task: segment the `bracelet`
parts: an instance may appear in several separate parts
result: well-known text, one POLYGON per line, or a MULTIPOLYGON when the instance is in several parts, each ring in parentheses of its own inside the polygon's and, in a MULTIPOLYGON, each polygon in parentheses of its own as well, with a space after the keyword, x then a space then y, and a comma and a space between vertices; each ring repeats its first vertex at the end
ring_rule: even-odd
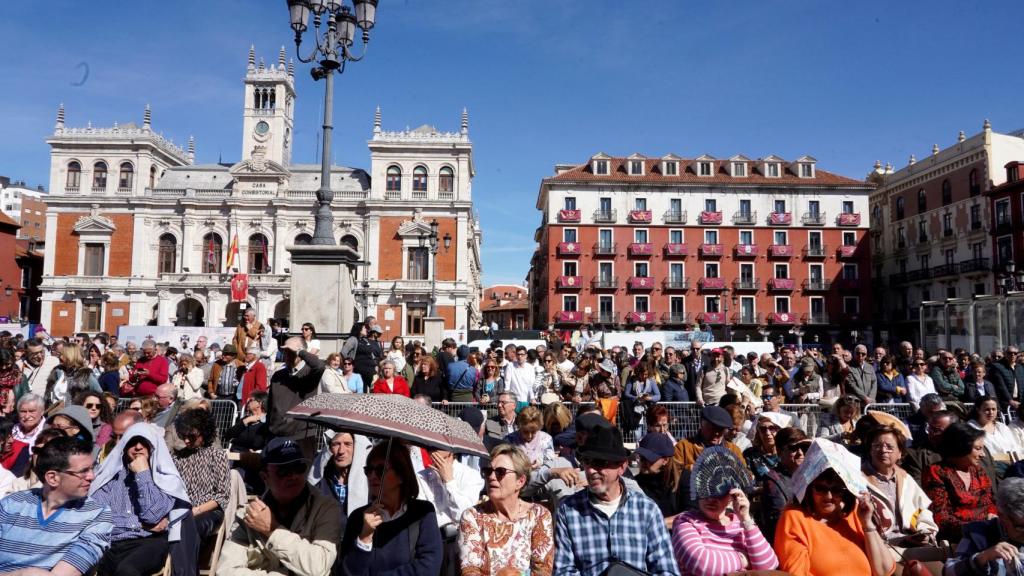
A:
POLYGON ((868 528, 866 527, 862 530, 866 533, 868 533, 877 532, 877 528, 873 527, 868 528))

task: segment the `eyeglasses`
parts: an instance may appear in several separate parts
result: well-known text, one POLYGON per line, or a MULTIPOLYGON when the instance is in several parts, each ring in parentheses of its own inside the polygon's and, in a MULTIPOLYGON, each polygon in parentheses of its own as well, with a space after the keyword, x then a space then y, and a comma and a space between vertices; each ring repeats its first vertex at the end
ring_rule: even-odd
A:
POLYGON ((90 467, 82 470, 73 471, 71 470, 64 470, 60 472, 66 474, 76 477, 80 479, 83 479, 90 474, 94 473, 95 467, 90 467))
POLYGON ((812 484, 811 489, 817 494, 821 495, 828 494, 840 496, 844 493, 845 487, 841 485, 812 484))
POLYGON ((758 431, 760 432, 773 434, 773 435, 778 433, 780 429, 778 426, 759 426, 758 431))
POLYGON ((49 428, 61 431, 66 431, 70 430, 79 431, 81 427, 72 425, 60 425, 52 424, 49 428))
POLYGON ((367 465, 363 467, 364 474, 368 477, 373 475, 379 478, 383 478, 386 468, 387 467, 383 464, 373 466, 367 465))
POLYGON ((581 461, 584 467, 587 467, 595 469, 603 469, 616 468, 622 463, 618 462, 595 458, 588 458, 581 461))
POLYGON ((344 363, 343 361, 343 365, 349 366, 353 365, 353 362, 349 361, 345 361, 344 363))
POLYGON ((507 474, 511 474, 515 475, 516 471, 508 468, 500 467, 491 467, 482 467, 480 472, 483 479, 488 479, 491 475, 493 473, 498 481, 502 481, 507 474))
POLYGON ((916 363, 912 366, 917 367, 925 367, 926 365, 926 363, 920 362, 918 363, 916 363))
POLYGON ((795 453, 797 452, 806 453, 807 449, 807 446, 803 444, 793 445, 785 447, 790 452, 795 453))
POLYGON ((662 351, 662 348, 658 347, 656 347, 651 349, 654 351, 662 351))
POLYGON ((87 409, 96 409, 100 407, 100 403, 87 403, 83 406, 87 409))
POLYGON ((552 359, 546 359, 545 358, 544 363, 552 363, 555 361, 552 359))
POLYGON ((871 445, 871 450, 878 452, 895 452, 898 448, 892 444, 879 443, 875 443, 871 445))
POLYGON ((767 401, 771 400, 776 396, 773 394, 764 394, 760 397, 763 401, 767 401))

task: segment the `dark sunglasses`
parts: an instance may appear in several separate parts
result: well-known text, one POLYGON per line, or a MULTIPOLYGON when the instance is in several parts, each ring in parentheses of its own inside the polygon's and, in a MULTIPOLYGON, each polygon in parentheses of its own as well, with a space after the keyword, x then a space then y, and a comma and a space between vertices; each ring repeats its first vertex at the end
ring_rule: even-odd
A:
POLYGON ((606 469, 618 467, 621 463, 607 460, 594 458, 582 459, 583 466, 595 469, 606 469))
POLYGON ((841 485, 811 484, 811 488, 816 494, 823 495, 829 493, 833 495, 840 496, 845 492, 845 487, 841 485))
POLYGON ((274 473, 278 478, 282 478, 299 475, 304 475, 307 470, 306 463, 300 461, 277 465, 274 473))
POLYGON ((85 406, 84 407, 88 409, 99 408, 101 404, 97 403, 87 403, 83 405, 85 406))
POLYGON ((761 399, 766 401, 772 399, 776 396, 772 394, 763 394, 761 397, 761 399))
POLYGON ((387 467, 383 464, 373 466, 367 465, 363 467, 364 474, 368 477, 374 475, 379 478, 383 478, 386 468, 387 467))
POLYGON ((481 468, 481 477, 487 480, 491 475, 493 473, 498 481, 502 481, 507 474, 516 474, 515 470, 502 467, 492 467, 486 466, 481 468))
POLYGON ((786 450, 793 453, 798 452, 806 453, 808 446, 804 444, 798 444, 792 445, 787 447, 786 450))

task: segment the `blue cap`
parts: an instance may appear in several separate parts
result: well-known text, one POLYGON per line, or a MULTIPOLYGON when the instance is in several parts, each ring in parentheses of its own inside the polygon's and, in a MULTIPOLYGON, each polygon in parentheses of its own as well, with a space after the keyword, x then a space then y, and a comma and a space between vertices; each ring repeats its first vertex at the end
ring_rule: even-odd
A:
POLYGON ((645 435, 641 440, 635 453, 645 460, 653 463, 660 459, 673 456, 675 452, 675 447, 668 435, 660 432, 652 432, 645 435))
POLYGON ((264 464, 282 465, 297 462, 308 462, 308 460, 297 443, 292 440, 284 438, 274 438, 268 444, 262 452, 262 460, 264 464))

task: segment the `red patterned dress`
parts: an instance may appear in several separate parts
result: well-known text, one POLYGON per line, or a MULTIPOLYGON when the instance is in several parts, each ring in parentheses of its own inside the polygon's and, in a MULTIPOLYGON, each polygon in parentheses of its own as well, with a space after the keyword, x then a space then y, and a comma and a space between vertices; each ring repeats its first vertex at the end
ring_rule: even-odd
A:
POLYGON ((522 504, 529 507, 528 511, 512 523, 499 518, 489 503, 483 503, 465 511, 461 519, 459 541, 461 553, 461 576, 494 576, 505 573, 510 567, 519 573, 534 576, 550 576, 553 570, 554 548, 552 517, 545 507, 535 504, 522 504))
POLYGON ((966 486, 954 467, 945 463, 940 463, 929 466, 922 476, 922 485, 927 495, 932 501, 930 508, 939 527, 938 538, 958 543, 961 538, 961 526, 972 521, 986 520, 991 515, 997 514, 993 496, 991 481, 982 468, 973 465, 969 470, 970 485, 966 486))

